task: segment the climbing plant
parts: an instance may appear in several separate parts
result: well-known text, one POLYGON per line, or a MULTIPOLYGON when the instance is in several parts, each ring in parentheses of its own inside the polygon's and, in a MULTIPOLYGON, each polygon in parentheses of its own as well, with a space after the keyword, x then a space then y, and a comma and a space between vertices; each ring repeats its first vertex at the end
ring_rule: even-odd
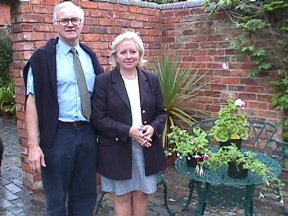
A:
POLYGON ((233 41, 231 43, 231 47, 239 52, 239 57, 244 56, 248 56, 253 63, 257 66, 250 72, 251 76, 268 75, 273 72, 277 71, 277 79, 272 81, 272 83, 278 93, 272 100, 273 105, 279 108, 285 113, 285 117, 283 125, 284 131, 284 140, 288 141, 288 1, 286 0, 205 0, 204 5, 210 10, 210 14, 212 15, 221 11, 227 14, 231 21, 238 27, 244 31, 233 41))

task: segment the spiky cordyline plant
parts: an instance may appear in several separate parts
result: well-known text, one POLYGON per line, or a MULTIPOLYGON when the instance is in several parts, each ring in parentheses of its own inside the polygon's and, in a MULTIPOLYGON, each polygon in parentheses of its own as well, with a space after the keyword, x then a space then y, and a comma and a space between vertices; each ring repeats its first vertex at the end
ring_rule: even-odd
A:
POLYGON ((208 81, 204 79, 206 73, 202 74, 199 74, 199 68, 195 68, 195 64, 188 68, 180 68, 179 65, 178 58, 176 57, 171 58, 167 57, 162 57, 164 58, 157 59, 154 65, 155 69, 159 75, 160 81, 161 86, 164 99, 164 105, 167 112, 168 116, 163 134, 163 145, 165 150, 168 150, 169 146, 168 144, 167 135, 170 131, 170 127, 178 124, 185 123, 190 126, 195 119, 188 113, 198 112, 207 113, 202 110, 196 110, 191 108, 183 107, 184 102, 195 99, 199 94, 201 89, 208 84, 210 84, 213 80, 209 79, 208 81))

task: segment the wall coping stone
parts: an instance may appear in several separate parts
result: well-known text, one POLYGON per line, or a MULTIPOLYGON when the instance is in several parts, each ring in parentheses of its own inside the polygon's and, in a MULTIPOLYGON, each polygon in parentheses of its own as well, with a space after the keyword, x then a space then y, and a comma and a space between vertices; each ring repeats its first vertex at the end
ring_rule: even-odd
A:
POLYGON ((190 0, 182 2, 169 3, 165 4, 158 4, 153 2, 149 2, 138 0, 93 0, 93 2, 106 2, 110 3, 127 5, 143 7, 148 8, 163 10, 180 9, 189 8, 198 7, 203 5, 204 0, 190 0))

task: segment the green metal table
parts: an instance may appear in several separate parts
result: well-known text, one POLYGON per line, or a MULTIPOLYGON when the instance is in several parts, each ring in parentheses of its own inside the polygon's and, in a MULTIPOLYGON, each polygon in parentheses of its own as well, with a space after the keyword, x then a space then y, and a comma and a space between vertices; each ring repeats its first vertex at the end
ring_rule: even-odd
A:
MULTIPOLYGON (((246 216, 253 216, 253 199, 256 185, 266 184, 260 177, 249 171, 248 173, 248 177, 244 179, 234 179, 228 176, 227 168, 223 167, 219 168, 215 170, 213 169, 205 168, 205 176, 200 176, 196 173, 195 168, 187 167, 185 158, 178 158, 175 163, 175 167, 180 174, 190 179, 189 185, 188 186, 190 190, 189 194, 188 199, 185 206, 182 210, 183 211, 187 210, 192 200, 192 196, 195 186, 198 196, 198 206, 196 210, 196 215, 203 215, 206 207, 207 203, 216 205, 220 205, 225 206, 224 200, 228 200, 222 196, 224 196, 230 193, 228 201, 237 206, 241 205, 244 207, 246 216)), ((256 152, 257 158, 267 165, 276 176, 280 175, 282 168, 280 164, 274 159, 268 155, 260 152, 256 152)))

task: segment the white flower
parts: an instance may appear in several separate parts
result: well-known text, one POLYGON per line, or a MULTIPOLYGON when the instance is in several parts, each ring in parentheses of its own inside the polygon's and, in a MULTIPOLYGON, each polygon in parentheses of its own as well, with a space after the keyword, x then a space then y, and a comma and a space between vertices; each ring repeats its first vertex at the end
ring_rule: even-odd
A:
POLYGON ((204 175, 203 165, 201 164, 197 164, 195 171, 201 176, 205 176, 204 175))
POLYGON ((240 99, 235 100, 235 105, 238 107, 242 108, 246 106, 246 102, 239 98, 240 99))
POLYGON ((265 198, 264 194, 260 192, 259 197, 260 199, 265 198))

